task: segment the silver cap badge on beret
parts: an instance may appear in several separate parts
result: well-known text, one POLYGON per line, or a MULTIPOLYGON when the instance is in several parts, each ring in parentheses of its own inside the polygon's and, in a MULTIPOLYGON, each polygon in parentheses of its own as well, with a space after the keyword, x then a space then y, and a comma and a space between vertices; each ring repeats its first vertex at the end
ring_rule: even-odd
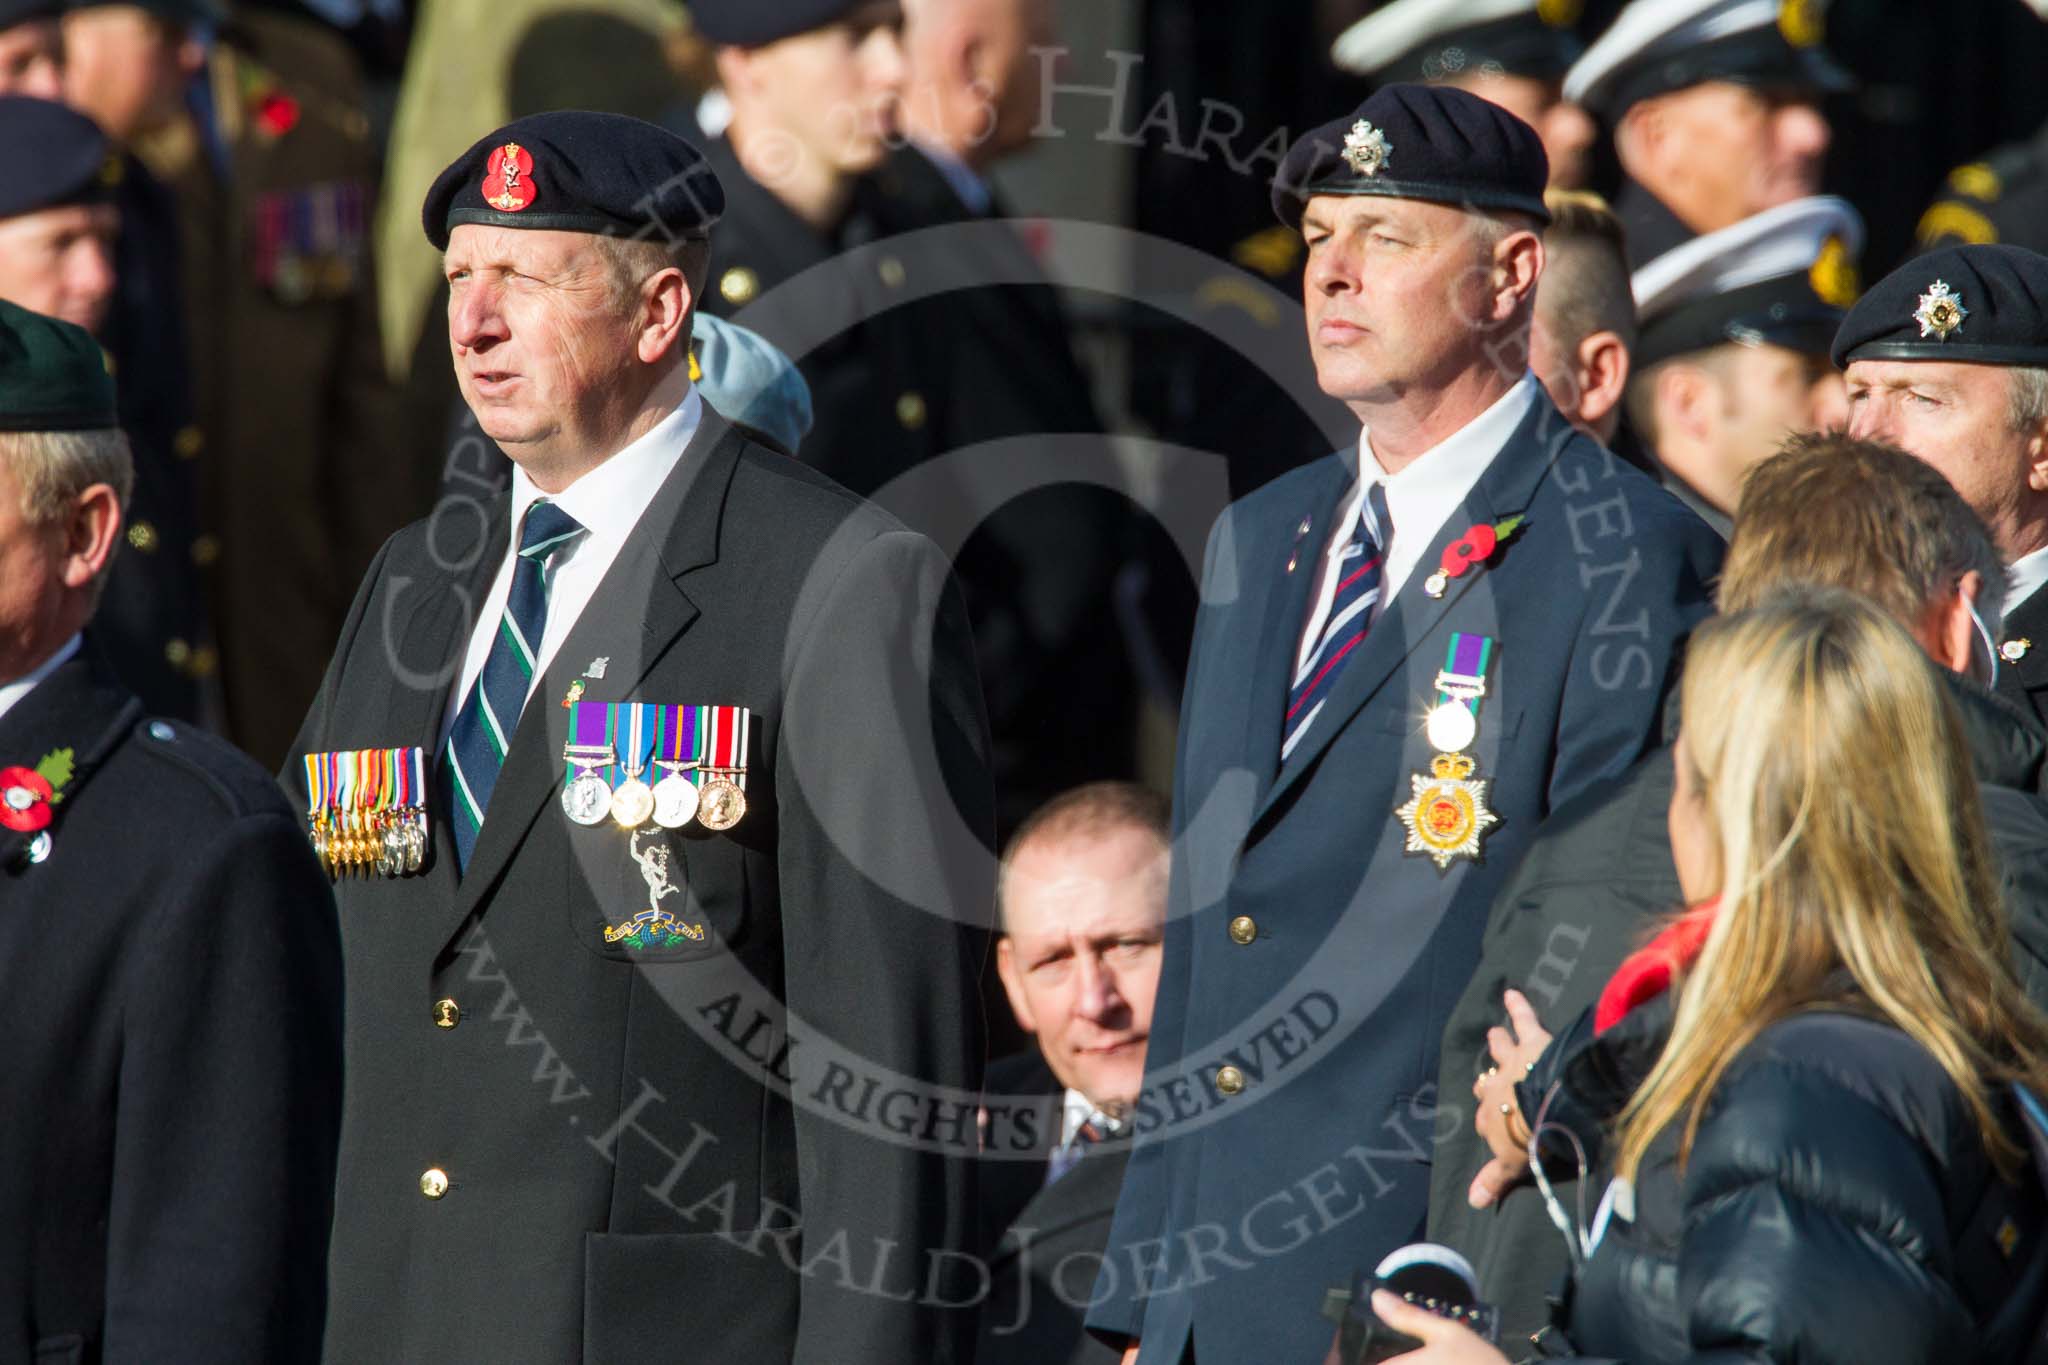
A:
POLYGON ((1945 342, 1951 334, 1959 330, 1969 315, 1969 311, 1945 282, 1937 280, 1930 289, 1920 296, 1913 317, 1920 327, 1920 335, 1923 339, 1931 335, 1945 342))
POLYGON ((1383 133, 1366 120, 1360 120, 1354 124, 1345 137, 1343 159, 1362 176, 1373 177, 1386 166, 1392 152, 1383 133))

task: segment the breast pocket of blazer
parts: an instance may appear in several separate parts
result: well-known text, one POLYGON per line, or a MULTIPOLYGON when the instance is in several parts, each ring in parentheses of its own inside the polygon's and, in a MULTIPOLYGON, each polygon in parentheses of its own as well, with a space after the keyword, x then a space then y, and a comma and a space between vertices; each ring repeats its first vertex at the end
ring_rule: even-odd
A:
POLYGON ((571 933, 583 948, 603 958, 624 962, 675 962, 715 957, 739 944, 747 930, 747 876, 744 850, 731 839, 693 825, 674 831, 650 824, 629 833, 607 822, 604 826, 573 829, 568 908, 571 933))

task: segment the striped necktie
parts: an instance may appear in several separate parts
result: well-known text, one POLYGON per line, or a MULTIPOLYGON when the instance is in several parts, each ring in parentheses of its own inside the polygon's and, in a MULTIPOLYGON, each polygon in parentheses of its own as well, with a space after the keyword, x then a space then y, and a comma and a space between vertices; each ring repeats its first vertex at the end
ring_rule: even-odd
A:
POLYGON ((1285 762, 1313 725, 1348 660, 1368 632, 1373 608, 1381 597, 1385 545, 1393 532, 1383 483, 1374 482, 1361 506, 1348 541, 1341 553, 1341 574, 1322 633, 1293 678, 1283 730, 1281 761, 1285 762))
POLYGON ((483 822, 496 781, 533 681, 545 628, 549 593, 556 556, 586 532, 585 528, 551 502, 539 500, 525 514, 506 607, 480 674, 457 714, 446 744, 445 764, 452 793, 451 814, 459 869, 465 869, 483 822))

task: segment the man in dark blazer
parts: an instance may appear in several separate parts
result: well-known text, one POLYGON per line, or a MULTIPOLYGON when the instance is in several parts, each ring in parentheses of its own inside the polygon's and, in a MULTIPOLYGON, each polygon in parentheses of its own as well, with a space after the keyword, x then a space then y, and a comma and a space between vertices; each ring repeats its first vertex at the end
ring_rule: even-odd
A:
POLYGON ((1323 1295, 1422 1232, 1439 1099, 1434 1085, 1440 1030, 1473 965, 1493 892, 1553 806, 1615 777, 1653 741, 1678 642, 1705 610, 1720 544, 1682 505, 1573 428, 1526 371, 1526 332, 1542 260, 1544 156, 1535 132, 1497 107, 1455 89, 1394 85, 1295 144, 1274 186, 1275 210, 1306 237, 1308 334, 1324 390, 1347 401, 1366 428, 1358 445, 1300 469, 1233 506, 1211 535, 1176 771, 1173 886, 1147 1084, 1134 1109, 1136 1144, 1088 1327, 1147 1362, 1317 1359, 1330 1344, 1323 1295))
POLYGON ((1082 1321, 1110 1228, 1129 1150, 1129 1110, 1140 1088, 1157 984, 1166 895, 1170 812, 1164 798, 1134 784, 1101 781, 1066 792, 1031 814, 1012 838, 1001 864, 999 897, 1004 935, 997 945, 997 965, 1013 1014, 1035 1043, 1032 1049, 991 1064, 985 1111, 980 1243, 992 1284, 983 1311, 976 1365, 1046 1365, 1066 1361, 1113 1365, 1121 1353, 1085 1334, 1082 1321))
POLYGON ((1851 435, 1895 444, 1937 468, 1989 526, 2007 562, 2009 578, 1995 689, 2048 726, 2048 546, 2048 258, 2015 245, 1945 246, 1909 261, 1872 287, 1845 317, 1832 349, 1849 391, 1851 435))
POLYGON ((83 329, 0 302, 0 1037, 7 1039, 0 1091, 0 1361, 316 1362, 319 1358, 328 1233, 341 1099, 341 962, 334 904, 291 810, 257 764, 187 724, 153 720, 110 668, 88 624, 123 527, 122 504, 134 479, 101 349, 83 329))
POLYGON ((549 112, 497 129, 448 168, 426 198, 424 228, 447 260, 451 349, 464 399, 517 467, 509 493, 440 511, 389 541, 359 593, 286 782, 337 817, 321 828, 342 881, 350 1079, 336 1207, 328 1357, 339 1360, 957 1361, 971 1345, 974 1120, 984 1045, 977 991, 990 895, 986 740, 961 607, 937 550, 875 509, 727 424, 689 386, 685 348, 722 192, 695 149, 656 127, 616 115, 549 112), (389 768, 427 776, 350 827, 329 781, 395 749, 389 768))

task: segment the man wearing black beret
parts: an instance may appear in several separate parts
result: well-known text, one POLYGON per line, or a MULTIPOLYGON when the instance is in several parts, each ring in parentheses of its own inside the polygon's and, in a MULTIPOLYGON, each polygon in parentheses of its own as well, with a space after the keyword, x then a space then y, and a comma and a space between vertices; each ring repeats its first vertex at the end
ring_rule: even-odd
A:
POLYGON ((1834 342, 1833 360, 1846 371, 1852 436, 1892 443, 1937 467, 1986 522, 2008 563, 2010 581, 2003 620, 1983 623, 1998 639, 1997 691, 2048 725, 2048 535, 2048 258, 2014 245, 1944 246, 1908 262, 1874 286, 1847 315, 1834 342))
MULTIPOLYGON (((121 418, 133 453, 136 489, 127 509, 128 552, 112 562, 95 630, 117 675, 142 698, 152 715, 195 721, 201 716, 201 684, 191 660, 208 643, 202 571, 192 551, 200 543, 192 465, 174 454, 174 432, 188 406, 176 342, 153 347, 130 325, 133 313, 123 306, 176 279, 148 279, 154 247, 174 256, 175 243, 141 243, 152 225, 124 215, 162 191, 133 160, 123 157, 90 119, 61 104, 35 98, 0 96, 0 298, 81 326, 100 339, 123 377, 121 418)), ((175 334, 183 320, 174 310, 146 325, 175 334)))
POLYGON ((1317 1359, 1330 1342, 1323 1297, 1423 1231, 1434 1129, 1472 1116, 1434 1088, 1442 1026, 1473 965, 1493 893, 1551 808, 1613 779, 1654 741, 1677 642, 1706 611, 1720 543, 1698 518, 1565 420, 1527 369, 1527 337, 1543 256, 1545 157, 1535 131, 1498 107, 1456 89, 1395 84, 1295 144, 1273 185, 1274 210, 1305 236, 1307 336, 1323 389, 1349 406, 1364 427, 1357 444, 1283 477, 1229 508, 1211 537, 1179 737, 1172 892, 1145 1090, 1134 1110, 1137 1139, 1089 1326, 1157 1363, 1317 1359))
POLYGON ((0 1081, 0 1360, 23 1361, 273 1362, 312 1365, 319 1360, 341 1091, 341 959, 335 907, 289 807, 262 769, 223 743, 184 724, 152 719, 102 656, 94 610, 110 559, 118 562, 131 469, 102 350, 82 329, 0 302, 0 1032, 8 1050, 0 1081))
POLYGON ((992 888, 987 740, 962 604, 938 550, 876 509, 730 424, 691 387, 686 348, 725 194, 698 151, 660 128, 617 115, 559 111, 494 130, 448 167, 426 196, 422 226, 445 258, 451 355, 464 401, 516 467, 510 491, 452 500, 387 542, 361 588, 283 778, 339 881, 349 982, 346 1100, 327 1353, 333 1361, 964 1361, 974 1334, 971 1240, 977 1095, 984 1047, 978 989, 992 888))

